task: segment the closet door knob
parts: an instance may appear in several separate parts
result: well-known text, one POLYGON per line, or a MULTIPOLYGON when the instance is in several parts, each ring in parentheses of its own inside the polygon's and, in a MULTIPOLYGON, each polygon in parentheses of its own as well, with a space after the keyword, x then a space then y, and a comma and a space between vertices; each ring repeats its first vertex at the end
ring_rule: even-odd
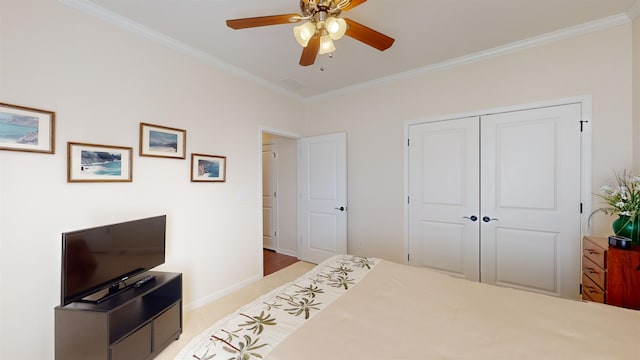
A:
POLYGON ((463 218, 471 220, 473 222, 477 221, 478 217, 474 215, 473 215, 469 217, 468 216, 464 216, 463 218))
POLYGON ((491 218, 487 216, 485 216, 481 219, 486 223, 487 223, 491 221, 497 221, 500 219, 495 218, 491 218))

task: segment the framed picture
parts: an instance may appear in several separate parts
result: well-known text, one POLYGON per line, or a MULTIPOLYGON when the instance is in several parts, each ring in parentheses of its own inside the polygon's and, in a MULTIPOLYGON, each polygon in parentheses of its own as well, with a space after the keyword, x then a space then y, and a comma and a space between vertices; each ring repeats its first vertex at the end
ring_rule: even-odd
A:
POLYGON ((226 182, 226 157, 224 156, 197 154, 192 154, 191 159, 191 182, 226 182))
POLYGON ((0 104, 0 150, 10 150, 17 151, 36 152, 54 154, 55 150, 55 112, 1 103, 0 104))
POLYGON ((186 158, 186 130, 184 130, 144 123, 140 123, 140 156, 161 157, 184 159, 186 158))
POLYGON ((124 147, 100 145, 68 142, 68 182, 132 182, 132 147, 124 147))

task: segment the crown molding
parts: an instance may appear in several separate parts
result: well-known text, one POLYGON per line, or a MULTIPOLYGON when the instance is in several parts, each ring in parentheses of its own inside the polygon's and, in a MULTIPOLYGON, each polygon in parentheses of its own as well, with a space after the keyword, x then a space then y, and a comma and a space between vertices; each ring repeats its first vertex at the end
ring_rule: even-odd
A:
POLYGON ((237 67, 227 63, 202 51, 187 45, 179 41, 147 27, 127 18, 103 8, 88 0, 58 0, 63 4, 100 19, 106 22, 128 31, 132 32, 168 47, 176 51, 195 58, 205 63, 209 64, 240 77, 257 83, 268 89, 300 101, 305 100, 302 96, 275 85, 268 81, 237 67))
POLYGON ((412 70, 353 85, 321 94, 305 97, 292 92, 199 50, 120 15, 99 6, 89 0, 58 0, 63 4, 93 16, 113 25, 132 32, 164 45, 176 51, 195 58, 240 77, 254 82, 277 93, 308 103, 321 98, 344 94, 382 84, 389 83, 426 74, 449 69, 534 47, 629 23, 640 15, 640 0, 635 0, 627 12, 556 31, 505 45, 412 70))
MULTIPOLYGON (((395 82, 400 80, 414 78, 414 77, 445 70, 501 56, 507 54, 578 36, 628 23, 630 22, 630 17, 625 13, 612 16, 530 38, 505 45, 467 55, 420 68, 411 70, 347 87, 333 91, 305 98, 305 101, 310 102, 326 97, 340 95, 382 84, 395 82)), ((637 5, 640 0, 636 0, 637 5)))

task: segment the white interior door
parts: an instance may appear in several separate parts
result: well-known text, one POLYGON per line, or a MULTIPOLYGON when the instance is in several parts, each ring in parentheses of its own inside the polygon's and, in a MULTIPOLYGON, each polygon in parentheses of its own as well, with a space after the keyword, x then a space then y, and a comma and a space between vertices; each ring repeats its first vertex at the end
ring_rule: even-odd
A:
POLYGON ((479 159, 478 155, 479 139, 478 117, 411 125, 409 129, 410 142, 409 151, 409 176, 410 180, 409 195, 409 264, 428 267, 476 281, 480 280, 479 267, 479 159))
POLYGON ((581 135, 580 130, 581 104, 570 104, 413 125, 409 126, 409 188, 408 223, 409 264, 429 267, 474 280, 569 298, 579 298, 581 222, 581 135))
POLYGON ((497 284, 570 298, 579 297, 580 271, 580 228, 581 224, 580 203, 580 130, 581 104, 571 104, 485 116, 481 117, 481 154, 481 198, 482 282, 497 284))
POLYGON ((263 145, 262 158, 263 209, 263 247, 272 250, 277 250, 277 218, 278 214, 277 205, 277 167, 276 144, 267 144, 263 145))
POLYGON ((347 254, 347 196, 346 133, 333 134, 305 138, 298 140, 299 158, 298 170, 299 208, 298 222, 299 234, 298 259, 314 263, 318 263, 336 254, 347 254))

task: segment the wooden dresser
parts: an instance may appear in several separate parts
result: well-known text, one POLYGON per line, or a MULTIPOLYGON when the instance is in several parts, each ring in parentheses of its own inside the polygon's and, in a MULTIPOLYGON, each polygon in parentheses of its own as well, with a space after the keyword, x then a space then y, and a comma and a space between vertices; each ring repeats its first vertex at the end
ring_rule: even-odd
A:
POLYGON ((640 309, 640 245, 630 250, 625 250, 609 247, 607 237, 584 236, 583 241, 582 280, 582 299, 586 300, 634 309, 640 309))

